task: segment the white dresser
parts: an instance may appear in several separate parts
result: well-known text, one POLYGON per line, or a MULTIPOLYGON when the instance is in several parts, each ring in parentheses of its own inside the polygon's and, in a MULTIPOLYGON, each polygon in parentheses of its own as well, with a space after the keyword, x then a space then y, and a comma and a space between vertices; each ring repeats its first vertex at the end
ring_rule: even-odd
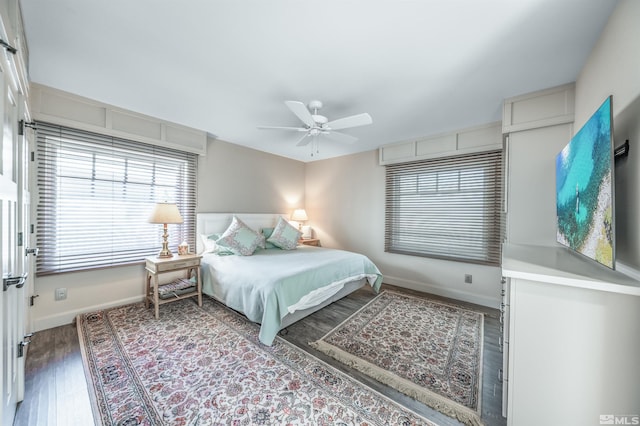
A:
POLYGON ((640 281, 601 266, 562 247, 527 246, 507 244, 503 252, 503 325, 505 335, 502 342, 504 351, 503 372, 507 418, 508 424, 517 426, 555 424, 583 426, 601 424, 602 416, 640 416, 640 281))

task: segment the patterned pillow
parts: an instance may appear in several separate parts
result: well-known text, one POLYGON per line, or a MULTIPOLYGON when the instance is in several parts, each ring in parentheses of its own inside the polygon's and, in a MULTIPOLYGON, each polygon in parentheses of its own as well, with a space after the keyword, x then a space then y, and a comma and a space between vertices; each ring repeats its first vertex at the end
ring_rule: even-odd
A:
POLYGON ((228 228, 216 242, 217 244, 228 248, 235 253, 240 255, 247 256, 252 255, 257 248, 263 245, 264 237, 250 228, 240 220, 234 216, 232 222, 228 228))
POLYGON ((291 250, 296 248, 301 235, 301 232, 290 224, 284 219, 280 217, 276 226, 271 235, 266 241, 275 245, 276 246, 286 250, 291 250))

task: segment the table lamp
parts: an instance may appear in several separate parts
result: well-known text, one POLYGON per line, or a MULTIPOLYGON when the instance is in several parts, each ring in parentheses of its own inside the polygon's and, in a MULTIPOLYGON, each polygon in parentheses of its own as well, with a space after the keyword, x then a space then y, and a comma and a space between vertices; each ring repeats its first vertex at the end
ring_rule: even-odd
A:
POLYGON ((179 224, 183 223, 183 219, 181 216, 176 204, 174 203, 161 202, 156 204, 147 222, 157 224, 163 224, 163 243, 162 248, 158 255, 159 258, 168 258, 173 256, 173 255, 168 246, 168 239, 167 224, 179 224))
POLYGON ((302 228, 302 222, 307 221, 308 217, 305 210, 303 209, 297 209, 292 213, 291 220, 294 221, 298 222, 298 228, 301 232, 302 228))

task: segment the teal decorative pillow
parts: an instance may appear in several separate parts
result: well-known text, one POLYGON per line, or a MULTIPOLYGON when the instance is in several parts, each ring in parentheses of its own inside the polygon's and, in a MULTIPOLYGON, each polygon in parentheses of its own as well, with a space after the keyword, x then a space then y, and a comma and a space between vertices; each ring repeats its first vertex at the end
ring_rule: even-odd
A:
POLYGON ((234 216, 232 222, 228 228, 216 242, 218 245, 229 248, 230 250, 239 255, 248 256, 252 255, 257 248, 263 244, 264 238, 263 236, 250 228, 240 220, 234 216))
POLYGON ((280 247, 275 246, 273 243, 266 241, 272 234, 274 230, 274 228, 262 228, 261 231, 262 234, 265 239, 265 244, 263 248, 267 249, 278 248, 280 247))
POLYGON ((271 235, 266 241, 282 249, 291 250, 296 248, 301 235, 301 232, 290 224, 284 219, 280 217, 276 226, 271 235))

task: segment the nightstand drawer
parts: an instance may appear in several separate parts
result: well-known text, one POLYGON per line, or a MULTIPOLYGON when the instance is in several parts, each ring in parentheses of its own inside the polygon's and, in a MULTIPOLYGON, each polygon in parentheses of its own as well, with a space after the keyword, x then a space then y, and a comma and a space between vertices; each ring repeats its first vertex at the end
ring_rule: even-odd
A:
POLYGON ((146 265, 146 269, 150 271, 155 273, 164 272, 175 270, 179 270, 191 267, 195 267, 200 265, 200 257, 196 257, 188 259, 178 259, 174 258, 168 261, 164 261, 160 260, 152 261, 147 259, 146 265))
POLYGON ((199 258, 195 259, 187 259, 179 261, 175 261, 170 263, 162 263, 158 264, 158 272, 166 271, 170 270, 179 269, 185 269, 183 268, 198 266, 200 263, 200 259, 199 258))

